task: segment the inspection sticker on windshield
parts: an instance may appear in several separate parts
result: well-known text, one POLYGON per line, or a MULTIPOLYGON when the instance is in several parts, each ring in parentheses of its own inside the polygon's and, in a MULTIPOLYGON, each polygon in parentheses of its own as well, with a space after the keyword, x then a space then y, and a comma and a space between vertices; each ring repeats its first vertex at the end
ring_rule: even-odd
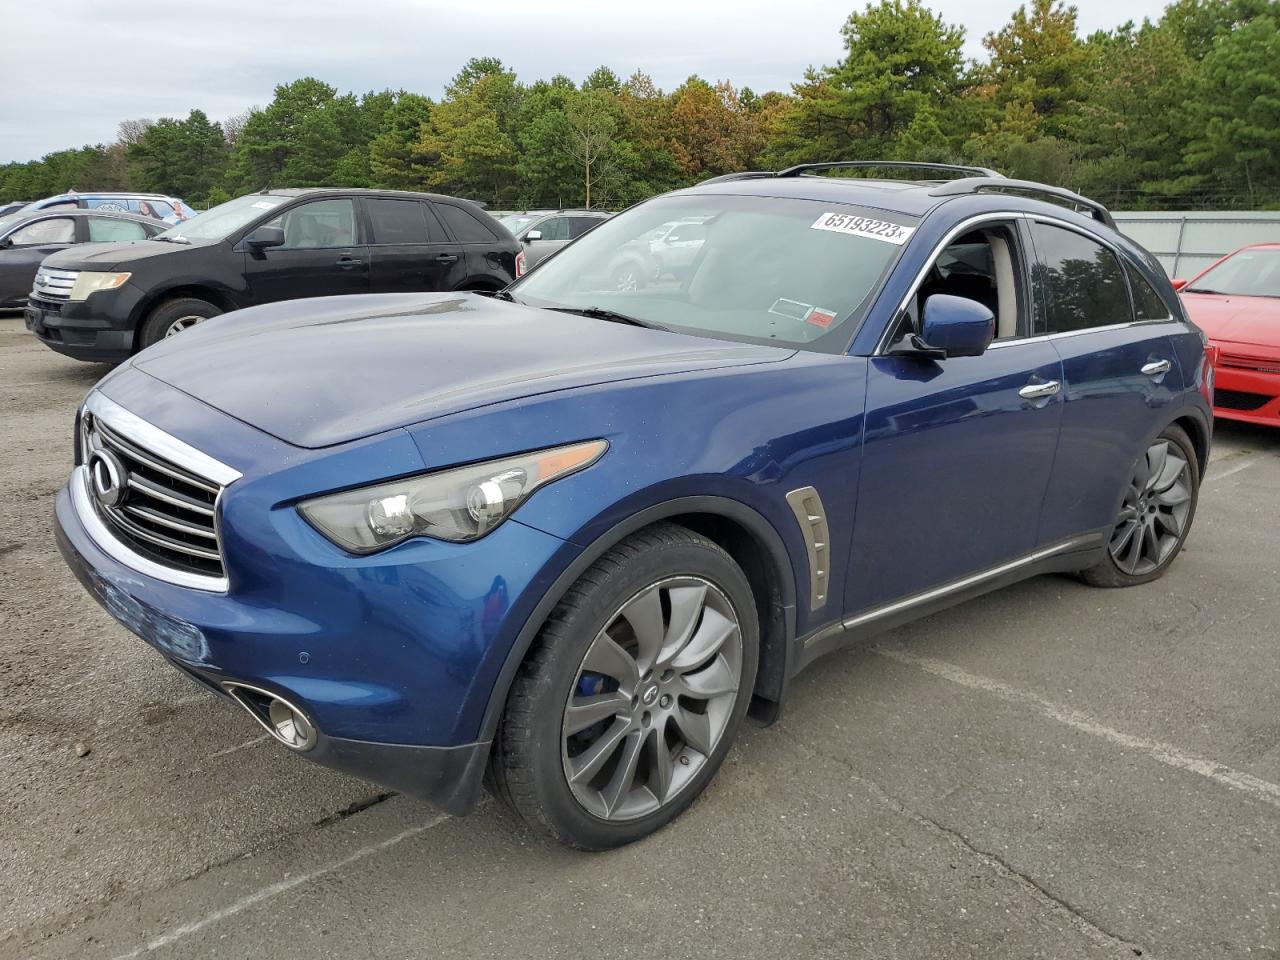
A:
POLYGON ((914 228, 871 218, 827 211, 812 224, 811 229, 822 230, 875 239, 898 245, 904 244, 914 232, 914 228))

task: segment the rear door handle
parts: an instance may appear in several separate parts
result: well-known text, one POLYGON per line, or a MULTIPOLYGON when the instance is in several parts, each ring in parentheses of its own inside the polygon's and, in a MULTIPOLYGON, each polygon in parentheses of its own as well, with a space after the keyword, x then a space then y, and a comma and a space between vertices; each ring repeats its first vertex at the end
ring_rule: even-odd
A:
POLYGON ((1141 368, 1141 372, 1149 377, 1156 378, 1160 377, 1169 372, 1171 368, 1171 362, 1166 359, 1148 362, 1141 368))
POLYGON ((439 262, 444 263, 451 263, 455 262, 459 259, 459 255, 441 253, 434 258, 439 262))
POLYGON ((1019 390, 1019 395, 1024 399, 1033 400, 1051 397, 1059 393, 1061 388, 1061 381, 1051 380, 1052 381, 1033 382, 1029 383, 1019 390))
POLYGON ((348 269, 355 266, 362 264, 362 260, 344 257, 336 261, 338 265, 344 269, 348 269))

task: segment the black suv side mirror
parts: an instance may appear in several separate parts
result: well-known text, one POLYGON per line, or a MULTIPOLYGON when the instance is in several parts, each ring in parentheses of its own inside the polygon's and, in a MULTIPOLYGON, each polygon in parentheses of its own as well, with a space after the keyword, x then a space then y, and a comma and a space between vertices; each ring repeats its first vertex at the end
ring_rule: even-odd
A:
POLYGON ((281 227, 265 225, 259 227, 246 237, 245 241, 249 246, 260 249, 270 247, 276 247, 284 245, 285 241, 284 231, 281 227))
POLYGON ((14 244, 11 236, 7 236, 0 240, 0 249, 7 249, 13 246, 14 244))

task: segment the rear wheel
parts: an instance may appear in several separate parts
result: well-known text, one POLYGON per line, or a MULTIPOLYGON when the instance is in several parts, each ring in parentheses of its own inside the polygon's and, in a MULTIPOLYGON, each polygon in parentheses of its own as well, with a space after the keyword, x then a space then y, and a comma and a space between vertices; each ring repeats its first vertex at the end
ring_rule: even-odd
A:
POLYGON ((550 618, 514 683, 494 749, 492 771, 497 792, 532 826, 570 845, 595 850, 611 848, 642 838, 679 816, 708 784, 726 755, 750 699, 758 656, 758 626, 751 589, 736 563, 719 546, 679 526, 660 524, 609 550, 571 589, 550 618))
POLYGON ((1082 572, 1083 579, 1096 586, 1117 587, 1145 583, 1162 576, 1182 548, 1193 521, 1198 500, 1199 471, 1193 446, 1182 428, 1170 425, 1149 447, 1137 463, 1109 540, 1106 557, 1091 569, 1082 572))
POLYGON ((144 348, 168 337, 174 336, 208 319, 219 315, 223 312, 212 303, 196 298, 178 298, 163 302, 150 313, 142 329, 141 346, 144 348))

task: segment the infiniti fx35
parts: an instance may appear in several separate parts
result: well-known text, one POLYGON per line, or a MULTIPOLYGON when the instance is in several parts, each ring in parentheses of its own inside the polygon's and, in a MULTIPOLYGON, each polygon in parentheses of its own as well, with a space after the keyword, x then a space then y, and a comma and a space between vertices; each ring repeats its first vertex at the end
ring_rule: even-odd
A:
POLYGON ((685 810, 714 777, 746 713, 768 722, 797 672, 833 648, 1029 576, 1070 571, 1099 586, 1139 585, 1163 574, 1190 531, 1210 441, 1212 375, 1204 343, 1154 259, 1114 230, 1106 210, 1073 193, 966 169, 960 179, 857 179, 796 170, 725 178, 649 200, 605 222, 498 295, 405 293, 302 300, 236 311, 146 350, 99 382, 78 414, 74 473, 56 501, 59 546, 76 576, 107 610, 188 676, 245 709, 282 744, 306 757, 465 814, 486 784, 538 830, 587 850, 613 847, 646 836, 685 810), (700 223, 703 241, 685 271, 622 290, 608 276, 616 251, 672 221, 700 223))

